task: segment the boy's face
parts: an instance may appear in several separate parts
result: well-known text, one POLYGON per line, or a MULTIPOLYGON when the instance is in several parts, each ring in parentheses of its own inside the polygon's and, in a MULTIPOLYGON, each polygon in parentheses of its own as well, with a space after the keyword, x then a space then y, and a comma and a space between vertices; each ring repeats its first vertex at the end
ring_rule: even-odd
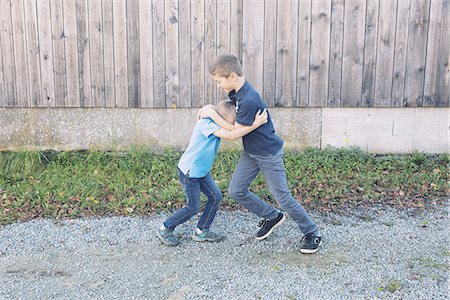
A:
POLYGON ((229 93, 233 90, 235 89, 235 81, 236 83, 235 77, 237 77, 232 75, 235 73, 232 73, 228 78, 217 75, 218 74, 213 75, 213 79, 216 81, 217 85, 217 87, 222 89, 222 90, 228 94, 229 93))

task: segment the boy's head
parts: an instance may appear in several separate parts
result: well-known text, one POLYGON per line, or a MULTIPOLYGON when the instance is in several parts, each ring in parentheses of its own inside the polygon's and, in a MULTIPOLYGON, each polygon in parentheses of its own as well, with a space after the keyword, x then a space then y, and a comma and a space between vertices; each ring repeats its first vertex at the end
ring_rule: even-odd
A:
POLYGON ((232 124, 234 124, 236 120, 236 107, 235 102, 229 99, 227 99, 219 102, 215 107, 215 109, 220 116, 228 122, 232 124))
POLYGON ((231 54, 223 54, 218 56, 212 64, 209 69, 210 74, 212 75, 214 79, 217 83, 218 87, 223 89, 224 91, 228 93, 234 89, 238 79, 243 76, 242 67, 240 62, 238 58, 231 54))

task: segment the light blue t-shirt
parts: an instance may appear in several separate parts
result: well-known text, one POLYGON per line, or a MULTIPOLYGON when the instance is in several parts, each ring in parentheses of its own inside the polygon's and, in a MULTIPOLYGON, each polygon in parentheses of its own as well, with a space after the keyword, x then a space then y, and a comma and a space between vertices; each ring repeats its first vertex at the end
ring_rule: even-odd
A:
POLYGON ((221 128, 209 118, 206 119, 202 119, 198 121, 194 129, 188 146, 181 158, 178 164, 178 167, 183 173, 191 178, 201 178, 207 175, 213 165, 216 154, 220 144, 220 138, 216 137, 213 133, 221 128))

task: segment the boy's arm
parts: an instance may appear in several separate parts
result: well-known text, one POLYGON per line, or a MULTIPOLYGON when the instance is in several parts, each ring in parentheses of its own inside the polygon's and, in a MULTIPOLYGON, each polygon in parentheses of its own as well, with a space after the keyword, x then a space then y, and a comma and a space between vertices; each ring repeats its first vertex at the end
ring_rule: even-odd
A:
POLYGON ((202 118, 206 118, 208 117, 212 119, 216 124, 222 128, 227 130, 230 131, 234 130, 234 125, 230 123, 225 120, 218 114, 213 105, 206 105, 199 110, 198 115, 199 119, 202 118))
POLYGON ((251 126, 243 126, 238 124, 239 126, 230 131, 223 128, 220 129, 214 132, 214 135, 220 138, 222 138, 226 140, 234 141, 244 136, 259 127, 267 122, 267 118, 268 118, 266 109, 262 112, 259 109, 255 116, 255 120, 251 126))

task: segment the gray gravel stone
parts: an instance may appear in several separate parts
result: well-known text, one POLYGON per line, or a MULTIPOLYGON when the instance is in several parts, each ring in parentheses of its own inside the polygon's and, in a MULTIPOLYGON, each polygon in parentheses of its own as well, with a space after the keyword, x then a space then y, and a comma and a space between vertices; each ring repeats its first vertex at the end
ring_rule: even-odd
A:
POLYGON ((219 212, 213 227, 215 231, 226 234, 227 240, 215 244, 194 242, 190 237, 197 218, 178 227, 177 232, 182 242, 180 246, 173 248, 161 245, 154 232, 167 215, 161 214, 140 218, 121 217, 56 221, 52 220, 39 220, 0 227, 0 299, 297 299, 448 299, 449 237, 448 207, 439 207, 431 211, 416 213, 380 207, 369 211, 360 211, 351 216, 312 214, 321 229, 325 244, 316 255, 302 255, 299 251, 301 234, 290 218, 266 240, 258 241, 253 237, 259 220, 255 215, 243 212, 219 212))

